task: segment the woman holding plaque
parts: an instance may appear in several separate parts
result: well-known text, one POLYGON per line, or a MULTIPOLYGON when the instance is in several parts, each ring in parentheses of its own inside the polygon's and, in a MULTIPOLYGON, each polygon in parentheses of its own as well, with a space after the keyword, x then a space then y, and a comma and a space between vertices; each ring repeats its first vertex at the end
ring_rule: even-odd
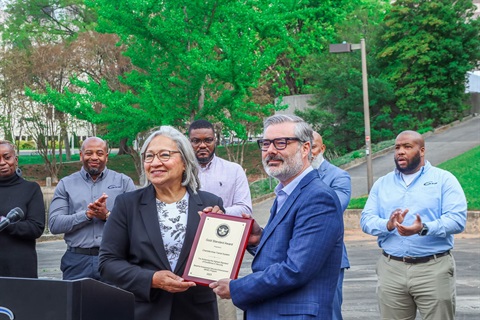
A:
POLYGON ((184 135, 171 126, 163 126, 147 138, 141 150, 143 165, 142 171, 146 181, 144 188, 118 196, 104 229, 99 258, 99 268, 102 279, 109 283, 131 292, 135 295, 135 320, 166 319, 203 319, 207 320, 218 319, 216 296, 210 288, 186 281, 181 278, 192 246, 202 211, 216 211, 223 206, 221 198, 209 193, 198 190, 199 184, 196 158, 190 143, 184 135))

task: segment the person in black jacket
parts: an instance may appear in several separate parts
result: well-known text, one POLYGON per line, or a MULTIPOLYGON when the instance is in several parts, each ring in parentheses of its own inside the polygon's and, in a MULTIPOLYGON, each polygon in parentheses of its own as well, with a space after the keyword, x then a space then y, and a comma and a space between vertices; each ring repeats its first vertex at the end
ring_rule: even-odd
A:
POLYGON ((19 221, 13 222, 7 225, 0 233, 0 276, 7 277, 13 277, 38 278, 38 269, 36 247, 36 239, 42 235, 45 225, 45 210, 43 196, 40 187, 37 183, 24 180, 21 176, 21 172, 18 168, 18 157, 15 150, 15 146, 11 142, 4 140, 0 140, 0 220, 4 220, 7 215, 12 209, 18 208, 24 212, 24 218, 19 221))
POLYGON ((194 319, 213 320, 218 319, 218 313, 216 297, 212 289, 187 281, 182 278, 200 219, 199 212, 224 210, 222 199, 210 193, 199 190, 198 170, 195 155, 189 141, 184 135, 172 127, 163 126, 148 137, 141 150, 146 186, 141 189, 118 196, 104 229, 99 258, 99 269, 102 279, 109 283, 131 292, 135 295, 135 320, 164 319, 175 320, 194 319))

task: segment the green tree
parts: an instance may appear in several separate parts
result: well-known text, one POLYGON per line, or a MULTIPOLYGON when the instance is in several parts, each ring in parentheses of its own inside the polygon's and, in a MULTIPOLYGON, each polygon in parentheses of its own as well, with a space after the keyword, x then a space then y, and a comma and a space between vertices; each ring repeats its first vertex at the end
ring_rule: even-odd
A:
MULTIPOLYGON (((111 35, 99 35, 91 30, 96 24, 96 14, 94 9, 85 7, 83 0, 12 0, 7 2, 5 22, 1 27, 2 41, 5 49, 4 58, 1 65, 3 78, 5 102, 4 107, 7 111, 13 104, 15 116, 22 120, 15 126, 35 138, 40 155, 44 158, 46 168, 55 182, 62 165, 61 157, 59 163, 52 155, 58 152, 61 156, 64 146, 68 160, 70 158, 69 133, 79 124, 71 116, 54 107, 50 102, 40 104, 31 100, 24 92, 27 86, 27 94, 32 92, 43 93, 48 89, 63 92, 70 84, 69 78, 75 74, 84 77, 89 76, 95 79, 111 79, 110 85, 115 88, 121 87, 116 80, 118 73, 131 69, 119 53, 121 49, 114 44, 119 40, 111 35)), ((91 129, 94 134, 101 134, 102 126, 91 129)), ((7 113, 6 121, 15 120, 7 113)))
POLYGON ((3 40, 8 42, 17 47, 27 48, 33 45, 46 43, 61 42, 66 39, 74 39, 78 33, 93 29, 95 27, 96 17, 95 11, 85 6, 83 0, 12 0, 6 2, 5 12, 7 16, 6 24, 0 25, 0 30, 3 40))
POLYGON ((466 72, 475 68, 480 58, 480 20, 474 17, 475 7, 470 0, 435 0, 396 0, 385 20, 384 48, 378 55, 383 66, 384 76, 395 85, 396 104, 395 117, 393 117, 393 126, 397 131, 405 128, 414 129, 428 129, 451 121, 458 118, 464 109, 466 72))
MULTIPOLYGON (((302 74, 308 83, 307 92, 314 94, 310 102, 313 108, 297 113, 313 126, 322 136, 329 152, 341 155, 347 152, 358 149, 365 145, 365 135, 361 59, 361 55, 359 50, 350 53, 332 54, 326 49, 318 54, 312 54, 302 68, 302 74)), ((375 58, 378 51, 381 28, 380 24, 389 8, 389 1, 366 0, 336 26, 337 35, 332 43, 339 43, 344 42, 358 44, 361 38, 366 39, 370 113, 372 142, 391 138, 393 134, 388 128, 388 120, 393 102, 393 91, 391 85, 380 77, 381 71, 375 58)))
POLYGON ((55 105, 58 109, 97 124, 105 124, 107 132, 106 137, 114 141, 136 137, 138 133, 162 124, 168 124, 183 128, 192 120, 202 117, 222 124, 223 132, 227 132, 245 141, 248 136, 247 124, 254 123, 271 112, 276 107, 271 103, 262 103, 252 95, 254 90, 268 82, 268 72, 282 74, 283 70, 275 69, 278 57, 294 46, 305 49, 303 55, 314 43, 303 44, 310 38, 301 34, 307 31, 318 40, 332 35, 333 23, 338 20, 339 3, 349 3, 349 1, 238 1, 234 0, 212 1, 174 1, 134 0, 130 1, 96 0, 88 3, 98 11, 100 32, 117 34, 125 50, 125 56, 131 59, 134 69, 120 78, 125 90, 113 89, 108 81, 90 78, 86 81, 78 78, 72 80, 72 86, 62 94, 50 87, 45 95, 32 95, 36 100, 55 105), (290 25, 293 21, 302 28, 294 28, 290 25))
POLYGON ((285 13, 285 28, 288 35, 285 49, 278 57, 274 66, 270 69, 272 72, 266 75, 276 95, 288 95, 303 94, 308 87, 308 82, 302 74, 302 69, 306 60, 309 56, 323 52, 328 45, 334 38, 336 31, 335 26, 343 22, 362 2, 362 0, 337 0, 331 1, 319 0, 313 1, 299 1, 298 7, 302 7, 301 11, 296 8, 291 1, 277 1, 282 4, 275 7, 279 14, 285 13))

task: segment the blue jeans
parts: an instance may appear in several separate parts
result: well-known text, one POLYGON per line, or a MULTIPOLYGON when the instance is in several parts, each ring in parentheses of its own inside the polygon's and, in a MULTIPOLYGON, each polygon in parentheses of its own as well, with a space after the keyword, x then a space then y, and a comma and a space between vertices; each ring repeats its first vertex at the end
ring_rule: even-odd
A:
POLYGON ((334 294, 333 307, 333 311, 332 320, 342 320, 342 312, 341 308, 343 300, 343 294, 342 290, 343 286, 344 274, 345 269, 341 267, 340 272, 338 279, 337 286, 337 287, 334 294))

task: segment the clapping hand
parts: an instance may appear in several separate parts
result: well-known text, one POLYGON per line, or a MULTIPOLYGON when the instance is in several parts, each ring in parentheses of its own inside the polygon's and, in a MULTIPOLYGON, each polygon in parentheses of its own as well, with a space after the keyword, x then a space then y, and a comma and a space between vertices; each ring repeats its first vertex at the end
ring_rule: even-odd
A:
POLYGON ((398 233, 402 236, 409 236, 417 234, 422 230, 423 226, 422 221, 419 214, 416 214, 416 218, 411 226, 404 226, 397 222, 396 225, 398 233))
POLYGON ((387 223, 387 227, 388 231, 391 231, 396 228, 395 227, 403 222, 406 215, 409 211, 409 209, 402 211, 402 209, 397 209, 393 211, 387 223))
POLYGON ((104 193, 94 202, 89 204, 87 208, 89 209, 86 212, 87 216, 91 219, 95 217, 102 220, 106 220, 109 211, 106 206, 106 201, 108 197, 109 196, 104 193))

